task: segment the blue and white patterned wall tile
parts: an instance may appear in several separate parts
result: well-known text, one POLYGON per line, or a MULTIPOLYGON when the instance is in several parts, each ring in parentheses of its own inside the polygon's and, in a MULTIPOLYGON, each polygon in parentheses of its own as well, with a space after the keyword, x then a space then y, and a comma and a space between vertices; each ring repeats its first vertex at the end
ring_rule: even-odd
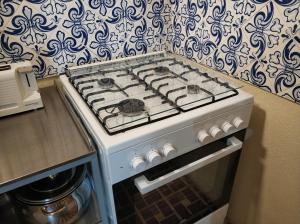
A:
POLYGON ((171 22, 172 18, 172 9, 169 1, 165 0, 151 0, 153 1, 149 1, 151 8, 148 13, 147 17, 149 21, 150 27, 154 32, 154 50, 158 51, 163 50, 169 50, 170 48, 169 43, 167 40, 168 30, 168 26, 171 22))
MULTIPOLYGON (((300 36, 299 31, 300 21, 299 17, 300 1, 298 0, 273 1, 267 0, 233 0, 229 1, 223 0, 173 0, 172 3, 176 24, 178 23, 181 30, 176 40, 181 40, 181 43, 172 48, 173 52, 178 53, 198 62, 205 64, 230 75, 248 82, 265 90, 282 96, 296 102, 300 103, 300 77, 299 73, 300 57, 300 36)), ((170 38, 171 43, 174 43, 174 39, 170 38)))
POLYGON ((297 102, 299 99, 298 91, 300 84, 300 69, 299 71, 300 60, 299 41, 300 34, 296 24, 289 24, 283 12, 289 8, 285 9, 277 2, 269 2, 258 12, 254 16, 244 27, 244 32, 249 36, 251 49, 248 60, 250 60, 246 68, 240 71, 240 78, 268 91, 290 99, 297 102))
POLYGON ((3 34, 1 34, 0 37, 0 58, 1 62, 8 63, 14 63, 19 61, 28 60, 33 60, 34 56, 34 54, 26 49, 24 47, 19 41, 17 38, 3 34))
MULTIPOLYGON (((33 54, 32 59, 36 67, 40 67, 42 70, 36 73, 38 77, 44 77, 51 74, 64 72, 66 67, 91 62, 98 60, 108 60, 119 57, 123 57, 150 52, 157 50, 163 50, 167 48, 166 41, 166 25, 170 20, 171 7, 162 0, 106 0, 102 1, 90 0, 81 1, 81 0, 28 0, 22 2, 20 6, 14 8, 15 12, 9 22, 6 23, 4 34, 6 38, 13 39, 26 50, 33 54)), ((4 58, 1 63, 9 63, 4 58)))
POLYGON ((283 29, 283 25, 279 14, 275 6, 271 3, 272 4, 267 4, 257 12, 254 13, 252 18, 245 23, 243 29, 243 33, 248 37, 250 49, 248 56, 248 61, 247 65, 240 70, 240 78, 268 91, 273 93, 273 85, 274 81, 272 75, 268 77, 266 73, 269 62, 269 55, 273 53, 275 49, 281 48, 282 46, 281 34, 283 29))
POLYGON ((0 29, 3 27, 5 27, 7 22, 10 21, 11 18, 14 14, 16 10, 17 10, 21 3, 21 0, 1 0, 0 3, 0 29))

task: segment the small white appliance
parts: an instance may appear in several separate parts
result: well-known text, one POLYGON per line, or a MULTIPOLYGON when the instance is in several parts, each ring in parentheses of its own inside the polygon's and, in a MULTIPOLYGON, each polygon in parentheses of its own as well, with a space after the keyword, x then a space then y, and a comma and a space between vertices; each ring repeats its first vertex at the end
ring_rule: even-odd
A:
POLYGON ((103 211, 102 215, 108 215, 109 223, 164 224, 222 224, 226 215, 232 186, 253 104, 253 96, 219 77, 217 72, 183 58, 161 52, 70 68, 65 75, 60 76, 65 96, 94 140, 99 152, 100 164, 106 192, 107 212, 103 211))
POLYGON ((23 62, 15 63, 0 66, 0 117, 18 113, 43 107, 42 100, 38 88, 36 80, 31 63, 28 61, 23 62))

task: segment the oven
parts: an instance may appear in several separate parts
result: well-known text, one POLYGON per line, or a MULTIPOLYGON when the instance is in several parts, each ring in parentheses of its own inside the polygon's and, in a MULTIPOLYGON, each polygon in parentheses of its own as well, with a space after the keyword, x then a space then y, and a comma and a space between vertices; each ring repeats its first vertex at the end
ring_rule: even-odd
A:
POLYGON ((163 224, 216 223, 220 223, 216 219, 224 220, 226 214, 231 191, 244 138, 245 130, 243 130, 218 140, 175 158, 113 185, 114 200, 116 209, 117 219, 119 224, 163 224), (218 214, 213 216, 214 221, 208 222, 211 214, 218 214))
POLYGON ((101 171, 104 181, 106 211, 102 213, 112 224, 182 224, 187 223, 222 224, 227 212, 228 204, 246 128, 248 127, 254 97, 215 75, 201 66, 193 66, 164 52, 156 53, 71 68, 60 79, 74 106, 98 148, 101 171))

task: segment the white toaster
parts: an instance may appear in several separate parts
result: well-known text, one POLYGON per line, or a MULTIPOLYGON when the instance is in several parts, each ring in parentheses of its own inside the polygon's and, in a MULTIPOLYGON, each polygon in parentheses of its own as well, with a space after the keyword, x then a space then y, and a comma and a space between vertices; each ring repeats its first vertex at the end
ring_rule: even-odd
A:
POLYGON ((12 114, 35 109, 43 107, 42 100, 38 88, 35 76, 30 61, 23 62, 6 65, 1 65, 0 68, 0 117, 6 116, 12 114))

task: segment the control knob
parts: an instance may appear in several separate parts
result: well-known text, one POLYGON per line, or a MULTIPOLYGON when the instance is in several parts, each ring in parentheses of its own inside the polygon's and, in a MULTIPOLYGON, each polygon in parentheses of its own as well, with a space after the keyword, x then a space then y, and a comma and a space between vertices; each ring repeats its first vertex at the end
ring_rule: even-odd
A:
POLYGON ((161 158, 161 157, 158 151, 156 150, 153 150, 149 151, 146 155, 146 159, 149 163, 153 163, 156 164, 160 162, 161 158))
POLYGON ((140 156, 138 156, 134 157, 131 161, 131 167, 136 170, 141 170, 145 168, 146 164, 144 159, 140 156))
POLYGON ((222 125, 222 127, 221 127, 224 132, 227 133, 233 130, 234 129, 233 124, 232 126, 229 122, 225 121, 222 125))
POLYGON ((201 143, 205 144, 209 142, 210 141, 210 137, 208 133, 204 130, 200 131, 199 131, 198 135, 198 139, 201 143))
POLYGON ((168 143, 164 145, 162 151, 161 149, 161 154, 165 157, 167 157, 175 153, 176 151, 176 149, 171 145, 173 144, 168 143))
POLYGON ((239 128, 243 125, 244 121, 239 117, 235 117, 237 118, 234 118, 232 122, 233 124, 236 128, 239 128))
POLYGON ((212 127, 211 127, 209 131, 210 135, 214 138, 218 138, 221 137, 222 133, 222 131, 219 127, 215 126, 214 126, 212 127))

